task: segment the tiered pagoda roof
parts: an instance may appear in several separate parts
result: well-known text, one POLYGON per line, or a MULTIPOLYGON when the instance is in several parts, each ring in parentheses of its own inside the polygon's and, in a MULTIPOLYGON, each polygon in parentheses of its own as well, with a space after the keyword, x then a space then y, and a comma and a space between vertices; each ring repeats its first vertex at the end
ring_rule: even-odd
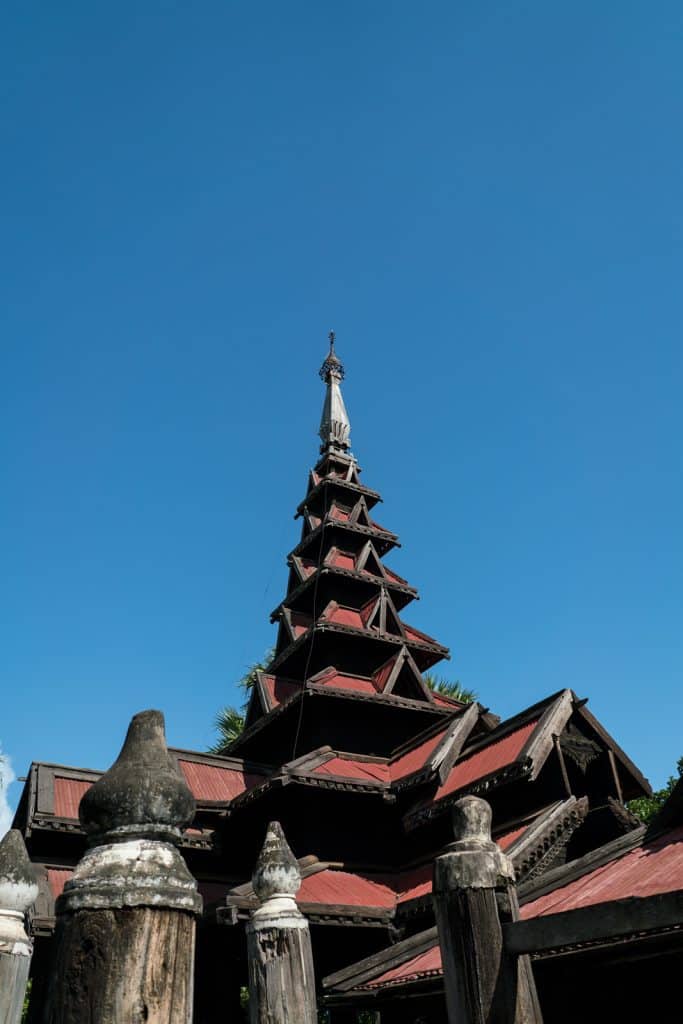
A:
MULTIPOLYGON (((432 694, 421 674, 449 654, 447 648, 427 634, 403 621, 402 610, 418 596, 415 587, 383 563, 384 558, 398 543, 398 537, 374 519, 373 509, 381 499, 379 493, 360 483, 361 469, 350 449, 350 423, 341 392, 344 369, 335 351, 334 333, 330 333, 330 351, 319 372, 327 388, 320 428, 320 459, 309 475, 307 493, 295 512, 302 521, 301 539, 288 557, 289 575, 286 596, 271 615, 278 628, 276 647, 269 668, 260 674, 247 713, 247 730, 235 746, 235 750, 251 749, 252 728, 259 720, 304 691, 361 695, 369 700, 392 697, 423 705, 423 709, 435 712, 454 709, 452 704, 432 694)), ((404 714, 406 739, 416 728, 404 714)))

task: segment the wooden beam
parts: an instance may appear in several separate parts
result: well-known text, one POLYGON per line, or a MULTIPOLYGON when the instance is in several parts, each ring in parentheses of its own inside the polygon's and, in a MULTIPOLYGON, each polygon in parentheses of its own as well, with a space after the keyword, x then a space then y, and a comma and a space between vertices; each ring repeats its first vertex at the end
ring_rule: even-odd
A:
POLYGON ((649 933, 683 926, 683 890, 642 898, 631 897, 511 923, 504 926, 505 947, 513 954, 554 954, 572 946, 622 941, 631 937, 635 940, 649 933))
POLYGON ((324 978, 322 983, 324 989, 335 989, 342 992, 355 988, 376 976, 435 946, 438 942, 437 928, 433 927, 426 930, 351 965, 324 978))

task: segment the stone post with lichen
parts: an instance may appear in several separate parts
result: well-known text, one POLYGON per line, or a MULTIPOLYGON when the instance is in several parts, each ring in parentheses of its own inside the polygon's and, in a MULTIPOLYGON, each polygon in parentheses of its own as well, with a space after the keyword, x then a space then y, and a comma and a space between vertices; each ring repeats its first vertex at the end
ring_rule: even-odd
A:
POLYGON ((278 822, 272 822, 268 827, 264 845, 257 862, 252 879, 253 888, 259 903, 247 926, 247 948, 249 968, 249 1003, 251 1024, 316 1024, 317 1018, 315 982, 310 934, 307 920, 298 908, 295 898, 301 884, 300 869, 278 822))
POLYGON ((32 945, 25 928, 25 915, 39 893, 36 879, 21 833, 11 829, 0 842, 0 1024, 20 1024, 32 952, 32 945))
POLYGON ((167 751, 162 713, 147 710, 133 717, 121 753, 111 769, 83 796, 78 813, 91 844, 57 902, 56 948, 44 1021, 51 1024, 189 1024, 192 1016, 193 978, 196 917, 202 909, 196 885, 177 849, 182 829, 192 821, 196 803, 167 751))
POLYGON ((435 860, 433 898, 442 957, 449 1024, 543 1024, 528 957, 511 957, 504 949, 502 923, 518 917, 514 869, 511 861, 491 838, 491 808, 487 802, 474 796, 466 796, 455 804, 453 814, 455 841, 435 860))

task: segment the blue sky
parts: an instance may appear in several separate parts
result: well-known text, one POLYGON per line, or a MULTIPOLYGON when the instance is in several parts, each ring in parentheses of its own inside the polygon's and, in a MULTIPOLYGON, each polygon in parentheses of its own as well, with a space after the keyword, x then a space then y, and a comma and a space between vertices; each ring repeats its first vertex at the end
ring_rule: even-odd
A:
POLYGON ((345 394, 365 482, 384 493, 381 518, 404 542, 391 562, 423 595, 408 619, 453 648, 448 671, 505 716, 564 686, 573 686, 657 786, 672 772, 681 747, 681 529, 683 162, 683 9, 679 3, 345 3, 124 3, 110 9, 82 2, 9 4, 0 34, 2 375, 2 707, 0 741, 19 776, 34 758, 104 768, 113 760, 131 714, 147 706, 164 709, 171 743, 200 750, 210 744, 215 710, 238 699, 233 683, 273 640, 268 616, 286 586, 285 556, 299 535, 292 516, 316 453, 322 388, 316 374, 331 326, 347 368, 345 394))

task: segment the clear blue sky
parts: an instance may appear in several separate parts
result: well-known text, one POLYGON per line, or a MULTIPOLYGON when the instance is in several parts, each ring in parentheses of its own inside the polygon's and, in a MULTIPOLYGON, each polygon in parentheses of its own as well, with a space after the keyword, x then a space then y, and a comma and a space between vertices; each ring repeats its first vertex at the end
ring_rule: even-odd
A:
POLYGON ((662 784, 683 752, 681 733, 682 496, 683 8, 679 2, 531 3, 163 3, 43 3, 6 6, 0 35, 2 374, 2 744, 20 775, 34 758, 105 768, 115 755, 132 712, 162 707, 171 743, 201 749, 211 742, 216 708, 238 699, 233 683, 273 640, 268 614, 284 593, 286 553, 299 537, 292 515, 316 455, 322 388, 316 374, 331 326, 347 368, 345 392, 365 481, 385 495, 380 517, 404 542, 390 563, 422 592, 409 619, 453 648, 449 671, 505 716, 564 686, 575 688, 657 786, 662 784))

